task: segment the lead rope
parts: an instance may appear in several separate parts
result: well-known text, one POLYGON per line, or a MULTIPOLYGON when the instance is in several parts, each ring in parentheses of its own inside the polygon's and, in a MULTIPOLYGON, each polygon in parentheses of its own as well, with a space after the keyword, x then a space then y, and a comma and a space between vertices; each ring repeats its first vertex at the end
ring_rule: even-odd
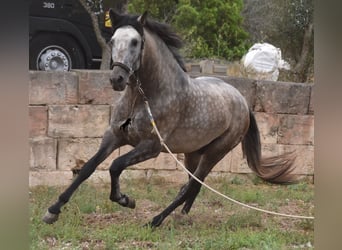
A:
POLYGON ((281 213, 270 211, 256 207, 248 205, 244 203, 240 202, 221 193, 215 189, 211 187, 199 179, 195 176, 185 167, 183 163, 179 161, 166 144, 161 136, 159 131, 154 120, 149 104, 145 95, 139 83, 138 88, 138 89, 141 95, 143 96, 145 105, 151 124, 153 127, 154 131, 158 137, 162 146, 163 146, 172 157, 183 169, 183 170, 198 182, 204 186, 208 189, 220 196, 234 203, 247 208, 259 211, 265 213, 280 216, 292 218, 305 219, 314 219, 314 217, 312 216, 308 216, 294 215, 281 213))

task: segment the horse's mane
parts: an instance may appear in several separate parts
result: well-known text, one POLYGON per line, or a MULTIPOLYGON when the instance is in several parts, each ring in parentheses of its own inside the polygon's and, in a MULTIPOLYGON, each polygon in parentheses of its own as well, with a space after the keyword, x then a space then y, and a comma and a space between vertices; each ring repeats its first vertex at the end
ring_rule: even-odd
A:
MULTIPOLYGON (((181 68, 186 72, 185 64, 182 57, 179 53, 178 49, 182 47, 183 43, 179 35, 175 33, 172 29, 170 25, 163 23, 158 22, 154 20, 147 18, 145 21, 144 27, 152 33, 157 35, 166 45, 170 51, 181 68)), ((142 26, 137 20, 139 16, 137 15, 131 15, 127 14, 123 15, 118 14, 119 18, 113 22, 117 25, 114 25, 113 30, 114 32, 118 28, 126 25, 130 25, 136 29, 141 35, 142 31, 142 26)))
POLYGON ((186 72, 186 68, 182 57, 179 53, 178 49, 182 47, 183 43, 181 38, 178 34, 173 31, 170 25, 163 23, 158 22, 153 20, 147 19, 145 24, 145 28, 146 28, 151 32, 157 35, 167 46, 173 55, 175 59, 184 71, 186 72))

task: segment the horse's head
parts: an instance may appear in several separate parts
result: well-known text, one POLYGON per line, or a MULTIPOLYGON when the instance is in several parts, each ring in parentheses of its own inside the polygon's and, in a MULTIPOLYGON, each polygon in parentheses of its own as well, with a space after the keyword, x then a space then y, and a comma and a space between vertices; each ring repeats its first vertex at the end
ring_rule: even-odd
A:
POLYGON ((110 16, 114 32, 114 33, 110 41, 112 51, 113 69, 110 75, 110 81, 112 86, 115 91, 123 91, 129 82, 131 76, 138 71, 140 67, 142 54, 144 43, 144 39, 143 26, 145 22, 146 12, 140 16, 124 16, 119 14, 112 10, 110 10, 110 16))

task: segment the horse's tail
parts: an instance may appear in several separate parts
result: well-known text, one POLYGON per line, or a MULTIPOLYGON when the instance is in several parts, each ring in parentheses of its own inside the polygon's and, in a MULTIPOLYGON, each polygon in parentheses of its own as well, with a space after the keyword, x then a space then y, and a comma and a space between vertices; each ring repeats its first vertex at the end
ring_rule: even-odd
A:
POLYGON ((272 157, 262 158, 261 155, 261 147, 259 130, 253 113, 250 110, 250 124, 247 132, 245 136, 242 141, 242 146, 243 156, 247 158, 248 165, 253 171, 257 175, 261 178, 269 182, 276 183, 290 183, 296 181, 295 175, 290 174, 294 168, 293 164, 295 159, 294 153, 285 153, 281 155, 272 157))

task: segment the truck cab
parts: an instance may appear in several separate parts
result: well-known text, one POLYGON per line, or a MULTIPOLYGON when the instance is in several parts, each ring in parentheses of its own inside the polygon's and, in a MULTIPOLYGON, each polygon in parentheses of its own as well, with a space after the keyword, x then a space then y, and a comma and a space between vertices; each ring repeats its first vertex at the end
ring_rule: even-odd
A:
MULTIPOLYGON (((95 69, 100 67, 102 50, 97 41, 90 16, 78 0, 31 0, 29 7, 29 70, 57 71, 68 71, 72 69, 95 69)), ((103 10, 98 14, 99 24, 103 37, 108 41, 112 34, 110 25, 106 25, 105 14, 103 10)))

